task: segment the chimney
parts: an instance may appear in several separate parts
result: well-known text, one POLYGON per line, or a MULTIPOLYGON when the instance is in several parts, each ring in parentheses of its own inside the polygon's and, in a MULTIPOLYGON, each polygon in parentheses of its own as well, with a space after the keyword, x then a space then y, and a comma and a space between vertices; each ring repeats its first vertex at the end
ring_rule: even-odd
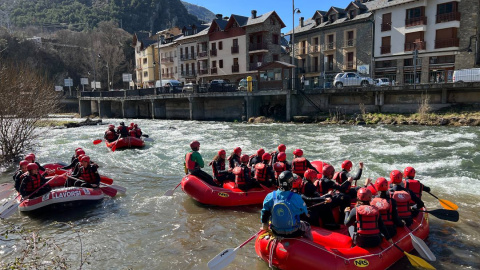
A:
POLYGON ((216 19, 220 19, 221 20, 223 16, 222 14, 216 14, 216 19))
POLYGON ((304 27, 304 17, 300 17, 299 22, 301 27, 304 27))
POLYGON ((252 10, 251 13, 252 14, 251 18, 254 19, 257 17, 257 11, 256 10, 252 10))
POLYGON ((226 16, 222 19, 227 20, 230 18, 227 16, 226 16))

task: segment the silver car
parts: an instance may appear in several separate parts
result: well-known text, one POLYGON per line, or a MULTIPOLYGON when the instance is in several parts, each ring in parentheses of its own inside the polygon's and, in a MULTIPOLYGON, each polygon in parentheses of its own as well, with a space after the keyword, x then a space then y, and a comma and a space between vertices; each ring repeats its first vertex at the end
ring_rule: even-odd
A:
POLYGON ((365 87, 369 85, 375 85, 375 84, 374 80, 369 77, 363 76, 357 73, 353 72, 347 72, 343 73, 339 73, 335 76, 334 83, 333 83, 336 88, 341 88, 345 86, 360 86, 365 87))

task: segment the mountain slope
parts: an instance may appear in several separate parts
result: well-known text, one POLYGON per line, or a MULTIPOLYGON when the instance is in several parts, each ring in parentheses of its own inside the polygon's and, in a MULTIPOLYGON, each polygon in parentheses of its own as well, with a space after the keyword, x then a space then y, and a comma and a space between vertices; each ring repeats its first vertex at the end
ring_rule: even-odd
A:
POLYGON ((186 8, 189 14, 191 14, 195 16, 201 21, 205 22, 209 22, 213 20, 215 18, 215 14, 206 8, 193 4, 183 1, 182 2, 182 3, 186 8))

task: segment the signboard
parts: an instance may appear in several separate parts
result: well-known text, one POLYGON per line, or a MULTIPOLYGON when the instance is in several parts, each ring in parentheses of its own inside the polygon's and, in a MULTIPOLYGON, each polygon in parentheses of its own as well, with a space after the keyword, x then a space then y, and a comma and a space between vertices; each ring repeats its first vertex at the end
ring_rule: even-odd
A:
POLYGON ((122 74, 123 82, 131 82, 132 80, 132 74, 124 73, 122 74))
POLYGON ((360 74, 369 74, 369 65, 361 65, 357 67, 357 72, 360 74))
POLYGON ((91 88, 93 88, 100 89, 101 87, 101 86, 100 82, 98 82, 92 81, 91 84, 91 88), (96 83, 96 88, 95 86, 96 83))
POLYGON ((55 91, 63 91, 63 86, 55 86, 55 91))
POLYGON ((80 80, 80 84, 83 85, 88 85, 88 78, 81 78, 80 80))
POLYGON ((69 87, 73 86, 73 79, 69 79, 71 78, 67 79, 64 79, 64 85, 65 87, 69 87))

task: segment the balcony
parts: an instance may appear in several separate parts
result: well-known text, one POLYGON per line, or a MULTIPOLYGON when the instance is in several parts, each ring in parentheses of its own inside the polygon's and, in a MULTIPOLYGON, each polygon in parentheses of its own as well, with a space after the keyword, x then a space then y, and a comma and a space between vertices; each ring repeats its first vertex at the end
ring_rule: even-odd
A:
POLYGON ((451 47, 459 47, 459 38, 452 38, 450 39, 445 39, 435 40, 435 49, 451 47))
POLYGON ((188 60, 195 60, 196 58, 196 54, 194 53, 192 53, 188 55, 188 60))
POLYGON ((165 57, 160 60, 164 63, 172 63, 174 62, 173 57, 165 57))
POLYGON ((355 64, 354 61, 347 61, 345 65, 345 70, 353 70, 355 68, 355 64))
POLYGON ((182 54, 181 53, 180 58, 183 62, 184 61, 188 60, 188 55, 184 54, 186 55, 182 54))
POLYGON ((218 72, 217 67, 213 67, 215 68, 211 68, 211 74, 217 74, 218 72))
POLYGON ((268 52, 268 47, 267 43, 250 43, 249 46, 249 51, 250 51, 267 50, 268 52))
POLYGON ((204 75, 208 74, 208 69, 200 69, 198 73, 200 75, 204 75))
POLYGON ((436 15, 436 23, 439 23, 453 21, 460 21, 460 12, 452 12, 448 13, 440 14, 436 15))
POLYGON ((316 45, 311 45, 310 48, 310 53, 319 53, 321 50, 320 46, 318 44, 316 45))
POLYGON ((304 68, 305 72, 310 73, 319 73, 320 71, 320 67, 319 65, 315 66, 316 65, 307 67, 304 68))
POLYGON ((194 70, 192 71, 186 70, 188 71, 182 71, 181 73, 182 77, 194 77, 196 76, 196 72, 194 70))
POLYGON ((382 32, 386 31, 390 31, 391 29, 391 22, 387 22, 389 23, 382 23, 381 26, 381 30, 382 32))
POLYGON ((238 73, 239 71, 239 65, 232 65, 232 73, 238 73))
POLYGON ((232 46, 231 48, 231 52, 232 54, 236 54, 239 53, 239 46, 232 46))
POLYGON ((387 45, 389 46, 381 46, 380 48, 381 54, 387 54, 391 53, 391 45, 387 45))
POLYGON ((217 49, 213 49, 211 50, 210 51, 210 56, 217 56, 217 49))
POLYGON ((208 57, 208 52, 206 51, 201 51, 203 52, 198 52, 198 58, 201 58, 208 57))
POLYGON ((350 40, 346 40, 344 46, 345 48, 352 47, 356 46, 356 40, 354 39, 348 39, 350 40))
POLYGON ((427 25, 427 17, 425 16, 420 16, 422 17, 418 17, 407 19, 405 21, 405 26, 407 27, 411 27, 421 25, 427 25))
POLYGON ((336 49, 335 46, 335 42, 331 42, 323 44, 323 51, 335 50, 336 49))
POLYGON ((416 48, 418 50, 425 50, 426 46, 426 42, 424 41, 420 41, 418 42, 411 42, 405 43, 404 51, 412 51, 416 48))

